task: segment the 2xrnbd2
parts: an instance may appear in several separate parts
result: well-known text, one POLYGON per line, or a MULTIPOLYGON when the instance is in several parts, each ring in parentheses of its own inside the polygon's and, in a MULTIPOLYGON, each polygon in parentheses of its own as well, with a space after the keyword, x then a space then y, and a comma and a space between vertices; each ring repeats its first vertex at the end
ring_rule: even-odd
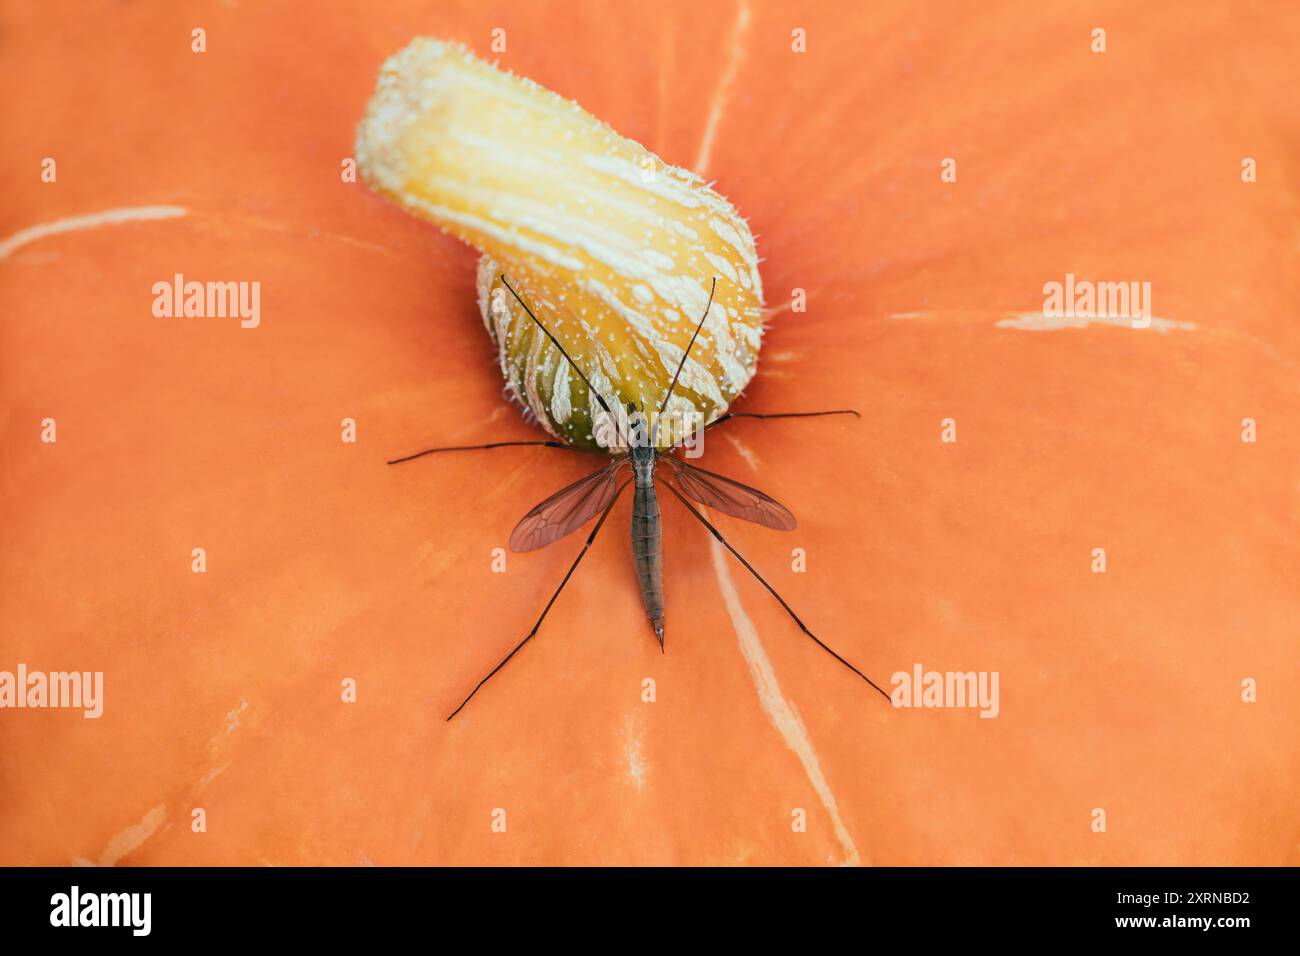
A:
MULTIPOLYGON (((633 555, 646 614, 662 650, 664 642, 664 593, 662 575, 662 525, 655 481, 669 490, 698 521, 773 595, 805 635, 888 700, 889 694, 810 631, 784 599, 687 498, 714 509, 779 531, 795 528, 795 518, 783 505, 759 490, 688 463, 657 447, 658 426, 690 353, 709 314, 718 282, 714 277, 708 302, 649 429, 641 411, 629 405, 630 429, 621 430, 625 451, 613 454, 607 465, 553 494, 529 511, 514 529, 510 539, 511 551, 537 550, 574 531, 593 518, 600 516, 581 550, 529 633, 481 680, 446 720, 451 720, 508 661, 537 634, 545 618, 591 546, 623 490, 632 483, 634 494, 631 529, 633 555), (675 484, 657 470, 662 465, 671 475, 675 484)), ((486 450, 506 447, 539 446, 607 457, 553 440, 496 442, 479 445, 432 448, 389 461, 390 466, 437 453, 486 450)), ((610 422, 617 420, 608 403, 502 274, 503 284, 580 377, 610 422)), ((797 418, 847 414, 859 416, 853 409, 779 413, 725 413, 704 427, 713 428, 735 418, 797 418)))

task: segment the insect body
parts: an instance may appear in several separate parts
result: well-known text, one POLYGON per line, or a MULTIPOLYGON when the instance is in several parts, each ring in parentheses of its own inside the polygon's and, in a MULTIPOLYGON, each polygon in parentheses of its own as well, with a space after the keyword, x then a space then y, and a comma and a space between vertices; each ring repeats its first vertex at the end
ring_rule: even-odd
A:
MULTIPOLYGON (((791 531, 796 525, 794 516, 776 500, 757 489, 693 465, 657 447, 655 440, 659 423, 695 341, 712 306, 716 277, 708 303, 662 402, 658 417, 647 427, 641 411, 629 406, 629 428, 622 431, 626 451, 618 451, 605 466, 548 497, 525 515, 511 533, 510 548, 516 552, 542 548, 600 516, 583 547, 530 632, 478 684, 447 719, 451 720, 472 698, 539 630, 542 623, 594 540, 626 485, 634 486, 631 531, 633 558, 644 606, 656 640, 664 647, 664 590, 662 576, 662 525, 656 482, 667 488, 754 577, 774 596, 806 636, 888 699, 890 695, 814 635, 768 582, 689 501, 774 529, 791 531)), ((553 440, 496 442, 483 445, 434 448, 388 462, 392 465, 435 453, 530 445, 561 449, 582 454, 597 454, 553 440)), ((578 374, 607 416, 614 418, 608 404, 502 275, 501 280, 578 374)), ((858 413, 850 410, 764 414, 727 412, 704 427, 708 430, 736 418, 797 418, 858 413)))
POLYGON ((656 455, 654 449, 647 445, 637 444, 631 448, 631 458, 634 471, 634 498, 631 529, 632 549, 639 584, 647 615, 662 650, 664 642, 664 594, 662 578, 662 534, 659 505, 654 486, 656 455))

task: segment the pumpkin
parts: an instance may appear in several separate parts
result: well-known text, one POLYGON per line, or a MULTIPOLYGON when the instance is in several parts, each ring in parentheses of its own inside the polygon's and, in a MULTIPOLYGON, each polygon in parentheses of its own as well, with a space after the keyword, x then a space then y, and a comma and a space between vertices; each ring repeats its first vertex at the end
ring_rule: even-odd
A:
POLYGON ((1294 864, 1300 702, 1296 684, 1298 432, 1294 124, 1275 92, 1295 86, 1296 14, 1248 15, 1223 2, 1181 10, 1059 7, 1028 18, 1016 2, 942 11, 903 4, 665 3, 576 15, 567 3, 334 5, 305 17, 297 3, 147 8, 100 3, 67 20, 49 5, 6 9, 8 113, 1 259, 5 526, 0 667, 104 672, 103 713, 0 709, 0 864, 1294 864), (385 459, 433 445, 545 437, 503 400, 498 358, 475 302, 476 254, 348 178, 354 132, 382 61, 417 34, 450 38, 561 94, 670 163, 696 171, 744 212, 758 237, 768 325, 756 374, 733 408, 777 412, 856 406, 863 418, 729 423, 709 435, 705 466, 765 489, 799 517, 790 534, 713 519, 821 637, 878 681, 923 670, 1000 674, 1000 710, 892 708, 798 632, 779 605, 673 500, 665 501, 666 655, 648 634, 635 587, 622 501, 537 636, 452 722, 443 717, 529 627, 582 544, 578 536, 496 566, 517 517, 588 467, 582 456, 526 447, 384 465, 385 459), (1152 326, 1043 316, 1044 285, 1066 279, 1151 282, 1152 326), (153 286, 183 281, 261 282, 260 320, 152 314, 153 286))

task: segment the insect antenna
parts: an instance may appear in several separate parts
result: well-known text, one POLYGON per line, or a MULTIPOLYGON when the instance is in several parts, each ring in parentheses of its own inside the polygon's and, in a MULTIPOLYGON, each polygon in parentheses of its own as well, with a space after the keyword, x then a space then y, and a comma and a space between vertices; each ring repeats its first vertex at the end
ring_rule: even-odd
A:
POLYGON ((454 711, 447 718, 447 722, 455 717, 468 703, 477 692, 526 644, 536 635, 548 613, 592 544, 622 492, 629 482, 625 480, 615 492, 573 563, 527 636, 506 655, 475 687, 454 711))
MULTIPOLYGON (((442 447, 428 449, 409 455, 387 461, 389 465, 407 462, 430 454, 448 452, 492 449, 501 447, 520 446, 541 446, 591 454, 602 454, 586 449, 582 449, 560 442, 545 440, 532 440, 528 441, 511 441, 495 442, 477 445, 442 447)), ((541 330, 556 347, 586 385, 603 410, 612 417, 609 407, 579 367, 573 361, 562 346, 537 318, 530 308, 508 282, 503 272, 500 277, 502 282, 541 330)))
POLYGON ((711 428, 731 419, 740 418, 773 419, 778 418, 802 418, 849 414, 859 418, 861 417, 857 411, 849 409, 823 411, 788 413, 758 413, 728 412, 708 424, 705 428, 711 428))
POLYGON ((724 537, 671 483, 660 479, 682 503, 712 534, 777 600, 803 632, 840 663, 857 675, 888 700, 892 701, 889 694, 810 631, 793 610, 779 594, 762 576, 724 537))
POLYGON ((437 453, 489 449, 512 446, 541 446, 588 454, 601 454, 601 453, 568 445, 561 442, 546 440, 526 440, 522 441, 506 441, 475 445, 432 448, 385 462, 390 465, 406 462, 427 455, 437 453))
POLYGON ((716 290, 717 277, 713 276, 708 303, 684 353, 674 376, 656 416, 652 431, 650 444, 654 448, 659 420, 665 410, 680 376, 690 352, 708 316, 716 290))
POLYGON ((524 309, 532 320, 555 346, 581 378, 606 414, 613 418, 613 414, 608 405, 583 372, 567 353, 557 339, 544 326, 525 302, 508 282, 503 272, 500 277, 502 282, 524 309))

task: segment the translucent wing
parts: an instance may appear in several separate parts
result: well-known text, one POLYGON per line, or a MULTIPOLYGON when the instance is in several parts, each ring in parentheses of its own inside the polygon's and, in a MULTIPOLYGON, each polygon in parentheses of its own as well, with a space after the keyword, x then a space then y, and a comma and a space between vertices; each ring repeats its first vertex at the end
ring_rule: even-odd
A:
POLYGON ((618 472, 627 460, 621 458, 564 488, 535 506, 517 525, 512 533, 509 544, 512 551, 521 552, 539 549, 572 532, 603 511, 616 493, 618 472))
POLYGON ((698 468, 671 456, 662 456, 660 460, 672 465, 679 487, 692 499, 726 514, 779 530, 793 530, 796 526, 796 519, 783 505, 761 491, 718 474, 698 468))

